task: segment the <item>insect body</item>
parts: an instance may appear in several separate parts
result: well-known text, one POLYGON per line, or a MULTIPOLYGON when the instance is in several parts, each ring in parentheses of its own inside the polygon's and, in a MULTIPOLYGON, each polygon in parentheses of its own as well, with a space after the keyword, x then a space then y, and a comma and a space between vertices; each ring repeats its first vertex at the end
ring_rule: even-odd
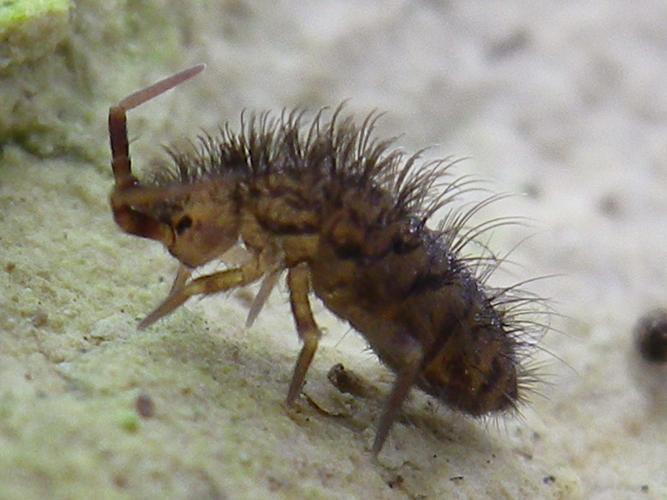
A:
POLYGON ((474 269, 479 262, 459 256, 461 247, 475 235, 463 229, 472 212, 451 215, 437 231, 424 225, 430 215, 451 200, 462 181, 444 182, 445 162, 423 163, 390 148, 391 141, 378 141, 372 136, 373 114, 360 126, 340 117, 340 107, 329 121, 319 115, 306 127, 300 114, 284 114, 276 120, 265 114, 242 122, 241 132, 235 133, 225 126, 217 136, 204 135, 186 151, 170 149, 171 163, 156 172, 148 182, 141 183, 131 174, 125 112, 203 71, 203 64, 174 75, 126 98, 109 110, 109 126, 115 183, 110 199, 116 223, 128 233, 160 241, 182 263, 168 297, 139 325, 143 329, 180 306, 192 296, 213 294, 265 279, 248 318, 254 319, 281 272, 286 269, 291 308, 302 345, 288 392, 287 403, 292 404, 298 396, 321 337, 308 300, 312 291, 328 308, 362 334, 380 359, 397 374, 377 430, 372 452, 379 453, 403 400, 414 385, 451 407, 474 416, 513 409, 518 402, 524 374, 518 360, 523 346, 520 324, 511 313, 509 289, 492 292, 481 283, 474 269), (231 248, 242 244, 250 258, 238 267, 191 279, 191 270, 223 255, 231 248))

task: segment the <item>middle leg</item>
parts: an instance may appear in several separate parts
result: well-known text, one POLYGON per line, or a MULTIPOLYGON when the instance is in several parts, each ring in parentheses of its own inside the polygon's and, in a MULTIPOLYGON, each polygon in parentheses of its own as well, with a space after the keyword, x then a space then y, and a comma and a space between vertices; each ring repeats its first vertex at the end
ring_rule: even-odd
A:
POLYGON ((303 385, 306 373, 311 363, 317 348, 321 333, 313 317, 308 296, 310 289, 310 279, 309 270, 303 263, 289 269, 287 279, 290 295, 290 301, 293 315, 299 336, 303 342, 303 346, 301 350, 295 366, 286 401, 288 406, 292 405, 296 399, 303 385))

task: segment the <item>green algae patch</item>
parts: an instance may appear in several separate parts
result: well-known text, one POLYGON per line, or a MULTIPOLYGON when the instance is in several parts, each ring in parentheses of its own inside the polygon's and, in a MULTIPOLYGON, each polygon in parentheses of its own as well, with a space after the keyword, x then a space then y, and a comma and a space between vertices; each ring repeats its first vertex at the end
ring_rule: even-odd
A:
POLYGON ((0 29, 5 29, 10 25, 20 22, 30 21, 35 19, 40 16, 63 13, 67 13, 70 6, 70 0, 5 0, 0 3, 0 29))
POLYGON ((69 13, 71 5, 70 0, 5 0, 0 2, 0 72, 12 64, 18 64, 36 59, 53 51, 56 46, 69 34, 69 13))
POLYGON ((128 432, 132 433, 136 432, 139 428, 139 419, 138 415, 134 412, 129 410, 125 410, 118 413, 118 420, 120 425, 122 429, 128 432))
POLYGON ((164 66, 182 57, 182 35, 188 22, 175 7, 176 3, 163 0, 140 2, 81 0, 74 2, 61 0, 4 2, 0 0, 0 83, 2 87, 2 106, 0 110, 0 144, 14 143, 40 158, 69 156, 100 164, 107 158, 105 115, 108 107, 128 93, 142 86, 148 76, 168 72, 164 66), (123 68, 117 72, 109 68, 123 68))

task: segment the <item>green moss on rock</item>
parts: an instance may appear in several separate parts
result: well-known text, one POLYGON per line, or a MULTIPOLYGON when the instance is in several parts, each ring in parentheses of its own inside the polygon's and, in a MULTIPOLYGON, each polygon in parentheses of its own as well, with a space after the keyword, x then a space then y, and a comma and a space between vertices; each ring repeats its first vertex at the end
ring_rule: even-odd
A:
POLYGON ((71 4, 69 0, 5 0, 0 2, 0 72, 7 69, 11 65, 37 59, 50 52, 69 34, 69 12, 71 4))

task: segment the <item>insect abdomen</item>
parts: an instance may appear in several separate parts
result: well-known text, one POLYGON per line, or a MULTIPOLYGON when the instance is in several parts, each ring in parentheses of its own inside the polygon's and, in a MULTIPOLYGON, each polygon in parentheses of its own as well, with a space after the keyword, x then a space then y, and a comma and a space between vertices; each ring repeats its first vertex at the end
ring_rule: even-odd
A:
POLYGON ((282 248, 287 264, 307 262, 314 291, 331 311, 348 322, 363 335, 383 362, 397 372, 403 367, 408 346, 419 345, 424 359, 414 384, 452 407, 474 416, 513 408, 518 398, 516 340, 504 331, 500 312, 495 310, 470 268, 449 248, 444 233, 426 229, 422 220, 396 204, 397 194, 381 186, 361 181, 347 172, 336 174, 320 166, 309 169, 285 165, 249 179, 247 207, 265 231, 278 242, 290 239, 297 244, 282 248), (317 241, 307 249, 298 242, 304 236, 317 241))
POLYGON ((314 290, 327 306, 340 317, 350 322, 367 340, 383 362, 396 371, 401 370, 405 346, 415 340, 423 350, 422 366, 415 383, 424 391, 440 399, 451 407, 473 415, 479 415, 512 408, 517 400, 517 386, 515 340, 503 330, 501 320, 469 269, 448 250, 439 234, 423 228, 415 229, 414 221, 407 219, 401 224, 396 223, 386 229, 390 236, 380 237, 382 227, 367 228, 366 238, 360 246, 350 245, 351 236, 362 230, 355 223, 347 231, 342 228, 350 221, 340 220, 333 227, 339 229, 320 236, 320 248, 317 257, 310 265, 314 290), (384 247, 373 241, 372 235, 385 240, 384 247))

